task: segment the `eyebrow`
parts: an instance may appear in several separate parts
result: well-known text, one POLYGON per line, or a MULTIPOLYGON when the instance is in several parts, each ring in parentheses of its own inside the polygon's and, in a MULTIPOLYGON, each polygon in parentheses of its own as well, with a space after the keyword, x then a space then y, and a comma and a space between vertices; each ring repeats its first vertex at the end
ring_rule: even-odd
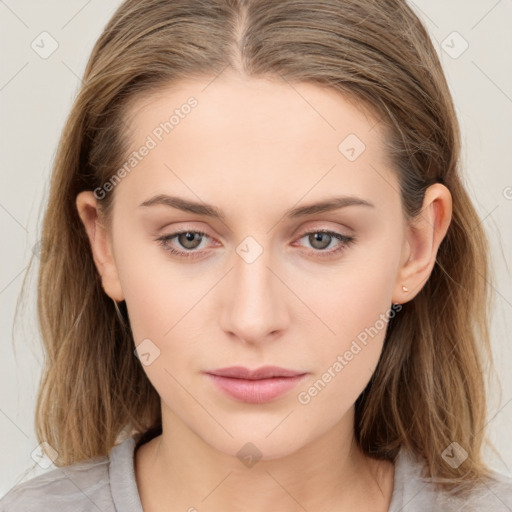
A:
MULTIPOLYGON (((148 207, 156 205, 162 205, 181 210, 190 213, 211 217, 221 220, 225 220, 225 215, 217 207, 201 202, 197 202, 181 198, 177 196, 171 196, 163 194, 159 194, 152 197, 139 205, 141 207, 148 207)), ((366 200, 353 196, 336 196, 314 203, 290 209, 285 212, 283 217, 296 218, 335 210, 350 206, 363 206, 375 208, 374 204, 366 200)))

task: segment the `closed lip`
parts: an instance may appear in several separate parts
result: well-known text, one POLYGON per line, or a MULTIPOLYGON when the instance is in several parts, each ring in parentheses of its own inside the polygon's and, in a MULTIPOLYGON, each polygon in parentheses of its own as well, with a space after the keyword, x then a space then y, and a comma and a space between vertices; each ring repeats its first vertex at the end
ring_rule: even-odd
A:
POLYGON ((223 377, 235 378, 249 380, 257 380, 278 377, 294 377, 303 375, 307 372, 288 369, 276 366, 264 366, 255 369, 251 369, 241 366, 234 366, 230 367, 222 368, 207 371, 206 373, 223 377))

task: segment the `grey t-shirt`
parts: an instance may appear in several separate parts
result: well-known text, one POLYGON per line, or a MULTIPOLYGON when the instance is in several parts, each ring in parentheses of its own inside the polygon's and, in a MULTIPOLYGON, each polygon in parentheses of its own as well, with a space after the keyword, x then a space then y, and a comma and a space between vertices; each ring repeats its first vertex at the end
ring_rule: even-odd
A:
MULTIPOLYGON (((135 434, 114 447, 111 451, 109 457, 100 457, 52 470, 21 483, 11 489, 0 501, 0 512, 47 512, 51 511, 66 512, 143 512, 135 478, 134 465, 134 452, 141 434, 135 434)), ((475 512, 512 512, 512 479, 496 473, 494 483, 487 482, 472 491, 470 496, 463 499, 451 498, 435 490, 432 485, 421 478, 422 464, 412 454, 402 449, 395 462, 395 474, 394 487, 389 512, 450 512, 454 511, 475 512)))

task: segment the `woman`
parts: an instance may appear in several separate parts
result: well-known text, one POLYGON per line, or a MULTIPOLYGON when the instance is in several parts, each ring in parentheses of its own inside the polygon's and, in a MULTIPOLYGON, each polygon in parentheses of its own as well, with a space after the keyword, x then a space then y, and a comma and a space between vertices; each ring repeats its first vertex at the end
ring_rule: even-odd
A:
POLYGON ((483 370, 490 355, 486 310, 488 245, 480 222, 459 175, 460 134, 452 101, 436 52, 422 24, 404 1, 323 1, 215 0, 196 1, 128 0, 119 7, 93 49, 80 91, 63 132, 55 164, 44 225, 38 301, 40 321, 48 358, 37 406, 37 433, 58 468, 15 487, 1 502, 3 510, 110 510, 158 512, 166 510, 323 510, 394 511, 455 510, 471 505, 473 510, 511 510, 511 480, 488 469, 482 458, 486 409, 483 370))

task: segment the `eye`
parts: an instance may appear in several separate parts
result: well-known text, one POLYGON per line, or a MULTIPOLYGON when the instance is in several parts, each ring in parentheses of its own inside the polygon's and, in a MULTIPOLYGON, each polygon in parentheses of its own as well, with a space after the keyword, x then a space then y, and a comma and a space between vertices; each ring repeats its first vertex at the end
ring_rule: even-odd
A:
POLYGON ((326 230, 315 230, 303 234, 299 239, 307 238, 308 241, 314 249, 313 253, 318 253, 322 257, 326 256, 327 257, 342 251, 352 243, 356 241, 354 236, 348 236, 337 232, 326 230), (334 249, 324 250, 330 246, 333 241, 339 242, 334 247, 334 249))
MULTIPOLYGON (((207 234, 201 231, 187 230, 180 231, 161 236, 157 240, 164 249, 171 254, 183 258, 197 258, 202 256, 204 251, 197 250, 204 238, 210 238, 207 234), (177 247, 172 242, 176 237, 177 247)), ((357 239, 353 236, 349 236, 329 230, 316 230, 302 234, 299 240, 306 237, 313 248, 313 253, 322 257, 329 257, 342 251, 357 239), (332 245, 333 240, 339 242, 332 248, 328 250, 325 249, 332 245)))
POLYGON ((201 231, 185 230, 161 236, 156 240, 170 253, 177 256, 185 258, 193 258, 201 256, 201 251, 196 251, 200 244, 203 237, 210 238, 207 234, 201 231), (181 250, 172 245, 171 242, 176 237, 179 246, 186 250, 181 250))

